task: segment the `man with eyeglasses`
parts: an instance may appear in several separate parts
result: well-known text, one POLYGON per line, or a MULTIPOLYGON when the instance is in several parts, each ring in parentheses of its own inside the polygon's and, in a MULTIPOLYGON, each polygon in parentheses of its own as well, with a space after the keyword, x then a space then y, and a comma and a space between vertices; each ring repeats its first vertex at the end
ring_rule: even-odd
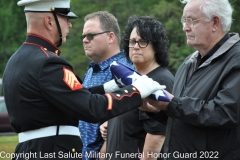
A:
MULTIPOLYGON (((123 52, 124 51, 120 51, 120 29, 117 20, 114 15, 106 11, 100 11, 92 13, 85 16, 84 20, 85 22, 83 30, 82 39, 83 44, 86 56, 91 60, 88 71, 86 73, 83 79, 83 86, 90 87, 102 84, 109 81, 113 78, 109 67, 112 62, 115 61, 119 62, 133 68, 132 63, 128 62, 123 52)), ((91 153, 98 153, 102 147, 103 141, 99 129, 100 123, 91 123, 83 121, 79 121, 79 129, 81 137, 83 144, 83 149, 82 151, 83 155, 83 159, 88 160, 98 159, 98 157, 87 156, 91 153)))
MULTIPOLYGON (((236 160, 240 160, 240 96, 239 92, 240 84, 240 39, 238 33, 229 33, 232 22, 232 15, 233 9, 228 0, 180 0, 184 3, 187 3, 184 8, 181 21, 183 25, 183 30, 186 34, 187 44, 194 47, 196 51, 186 58, 177 71, 175 78, 172 94, 168 94, 171 99, 171 103, 153 101, 148 98, 148 102, 158 109, 166 112, 169 117, 168 121, 167 128, 164 152, 171 155, 165 159, 207 159, 236 160)), ((158 118, 162 117, 159 115, 154 115, 158 118)))

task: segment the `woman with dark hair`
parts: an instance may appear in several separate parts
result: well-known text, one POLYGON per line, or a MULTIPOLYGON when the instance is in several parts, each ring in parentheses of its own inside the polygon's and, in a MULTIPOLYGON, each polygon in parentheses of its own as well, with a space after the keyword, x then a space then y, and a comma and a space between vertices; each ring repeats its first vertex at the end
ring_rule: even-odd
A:
MULTIPOLYGON (((106 152, 115 155, 110 159, 140 159, 138 158, 147 159, 161 159, 164 157, 160 153, 165 137, 166 126, 148 117, 145 112, 138 109, 136 109, 112 119, 100 126, 100 129, 102 136, 106 140, 106 152), (133 153, 138 156, 129 157, 127 153, 133 153)), ((166 85, 166 90, 171 92, 174 78, 172 74, 168 71, 167 67, 169 63, 168 48, 168 39, 165 33, 162 23, 153 18, 146 16, 131 16, 129 19, 124 31, 123 42, 123 48, 129 61, 133 62, 135 69, 143 75, 147 75, 162 85, 166 85)), ((167 122, 167 116, 165 120, 167 122)))
MULTIPOLYGON (((136 41, 136 38, 131 39, 131 34, 135 32, 139 36, 140 42, 136 42, 138 43, 138 47, 143 51, 140 52, 144 52, 143 56, 147 56, 151 55, 155 57, 152 60, 152 62, 156 63, 162 67, 167 67, 169 63, 168 47, 169 41, 167 37, 162 23, 148 16, 133 16, 129 18, 128 23, 125 28, 123 38, 123 48, 127 58, 128 56, 129 60, 133 60, 134 59, 131 55, 134 50, 140 50, 138 49, 134 48, 133 44, 134 45, 136 41), (153 53, 154 54, 149 53, 149 52, 148 48, 152 49, 153 53), (148 45, 152 45, 151 46, 147 48, 148 45), (145 45, 140 45, 143 44, 145 45)), ((148 63, 143 63, 146 64, 148 63)))

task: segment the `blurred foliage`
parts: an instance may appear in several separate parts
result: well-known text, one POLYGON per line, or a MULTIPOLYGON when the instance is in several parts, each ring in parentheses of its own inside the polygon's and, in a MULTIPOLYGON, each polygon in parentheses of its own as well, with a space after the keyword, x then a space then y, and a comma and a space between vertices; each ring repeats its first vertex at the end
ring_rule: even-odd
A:
MULTIPOLYGON (((176 70, 185 58, 188 55, 194 51, 194 49, 186 44, 185 34, 182 30, 182 26, 180 22, 180 19, 184 5, 183 5, 177 0, 105 0, 71 0, 71 8, 73 12, 79 16, 79 18, 75 20, 71 20, 73 27, 70 31, 67 41, 61 48, 62 51, 61 56, 70 62, 74 68, 75 72, 82 78, 87 69, 90 61, 85 55, 80 37, 82 33, 84 21, 84 16, 89 13, 98 11, 105 10, 115 15, 119 22, 120 28, 122 34, 129 16, 134 15, 147 15, 155 18, 164 24, 170 43, 169 47, 170 59, 170 63, 169 68, 172 73, 175 74, 176 70)), ((0 17, 1 21, 0 30, 0 77, 2 76, 4 68, 10 56, 15 52, 25 39, 26 35, 26 25, 23 7, 18 7, 16 3, 19 0, 13 0, 9 1, 0 1, 0 5, 5 9, 0 10, 0 17)), ((233 16, 234 20, 231 31, 240 32, 240 27, 237 23, 240 19, 239 15, 240 11, 240 0, 230 0, 235 10, 233 16)))
POLYGON ((3 135, 0 135, 0 153, 2 153, 1 156, 1 160, 11 160, 11 158, 9 158, 9 154, 15 153, 14 152, 16 147, 18 143, 18 136, 14 133, 0 133, 3 135))
POLYGON ((22 8, 21 7, 17 7, 16 2, 17 4, 17 0, 13 0, 9 1, 0 1, 0 5, 2 9, 0 11, 0 18, 1 22, 0 29, 0 76, 1 78, 7 61, 10 57, 18 48, 23 42, 25 40, 26 34, 26 27, 25 16, 22 8))

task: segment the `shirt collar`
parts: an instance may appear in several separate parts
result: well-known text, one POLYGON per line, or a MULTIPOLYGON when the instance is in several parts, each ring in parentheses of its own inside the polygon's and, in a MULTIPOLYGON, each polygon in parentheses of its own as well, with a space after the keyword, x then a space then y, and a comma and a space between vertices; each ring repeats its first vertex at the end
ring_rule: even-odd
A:
POLYGON ((100 70, 104 70, 110 66, 110 65, 113 61, 117 61, 117 60, 122 58, 126 55, 124 55, 124 51, 122 49, 121 51, 108 59, 102 62, 98 63, 97 64, 92 61, 91 63, 90 61, 89 68, 93 68, 93 69, 95 72, 100 70))
POLYGON ((230 37, 229 33, 227 33, 213 48, 203 57, 201 59, 201 56, 199 52, 197 59, 198 61, 198 66, 199 66, 204 62, 210 57, 224 44, 230 37))

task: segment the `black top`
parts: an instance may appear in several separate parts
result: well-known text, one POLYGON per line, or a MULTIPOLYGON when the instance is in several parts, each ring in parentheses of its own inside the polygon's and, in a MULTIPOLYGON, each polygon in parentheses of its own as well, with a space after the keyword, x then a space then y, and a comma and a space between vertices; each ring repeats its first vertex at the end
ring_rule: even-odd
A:
MULTIPOLYGON (((113 153, 111 160, 115 159, 124 159, 119 156, 115 156, 115 152, 118 151, 122 153, 142 153, 146 134, 149 133, 155 135, 165 135, 166 126, 148 117, 145 112, 138 109, 135 109, 131 111, 114 118, 113 118, 108 121, 107 148, 107 153, 113 153)), ((158 67, 152 71, 147 75, 162 85, 166 85, 168 91, 171 92, 173 84, 174 77, 167 69, 162 67, 158 67)), ((140 159, 136 157, 132 159, 140 159)), ((129 159, 129 158, 125 157, 125 159, 129 159)), ((164 117, 167 118, 167 116, 164 117)))

